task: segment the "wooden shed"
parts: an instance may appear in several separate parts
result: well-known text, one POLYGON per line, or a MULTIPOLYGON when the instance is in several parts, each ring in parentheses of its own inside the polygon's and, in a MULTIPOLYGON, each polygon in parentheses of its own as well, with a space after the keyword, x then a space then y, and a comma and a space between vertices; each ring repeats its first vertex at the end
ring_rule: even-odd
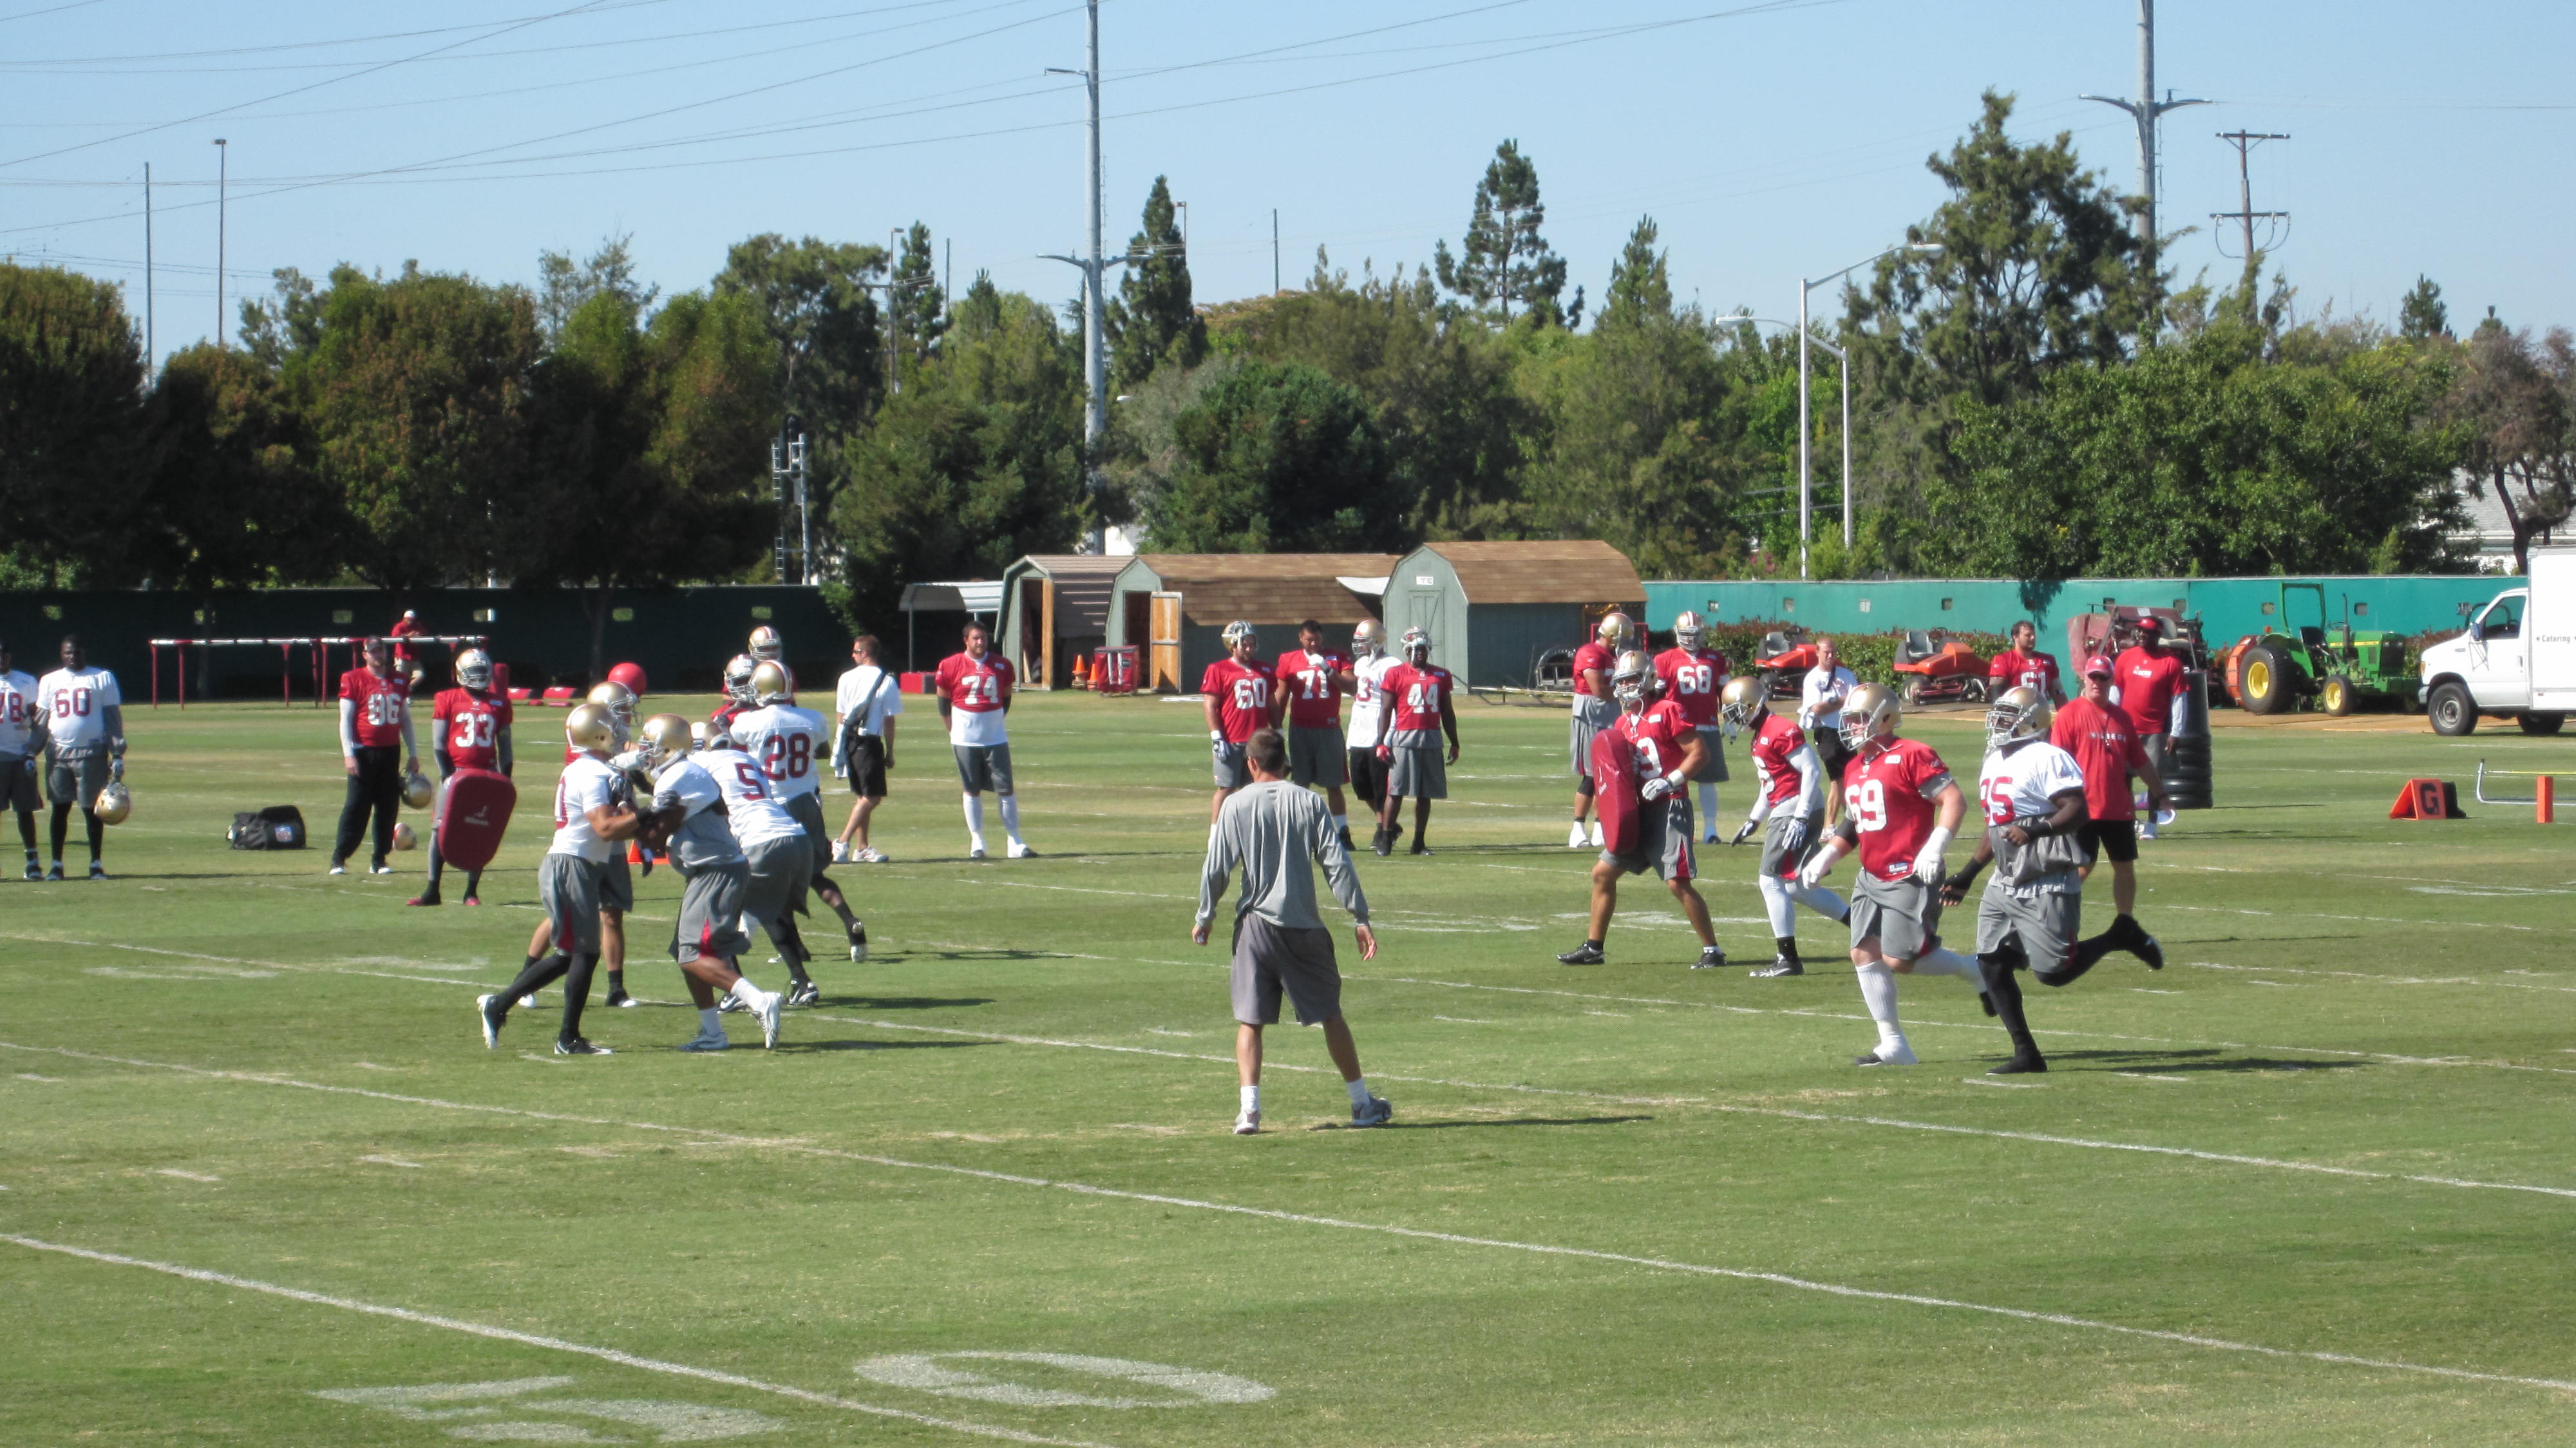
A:
POLYGON ((1383 617, 1392 645, 1408 627, 1424 626, 1434 639, 1433 658, 1471 687, 1532 687, 1538 659, 1550 649, 1579 647, 1600 615, 1614 608, 1642 617, 1644 588, 1627 557, 1608 544, 1594 540, 1508 542, 1449 542, 1426 544, 1403 557, 1394 567, 1383 597, 1383 617))
POLYGON ((1293 628, 1308 617, 1345 632, 1362 619, 1378 616, 1375 596, 1397 560, 1388 554, 1143 555, 1128 559, 1114 582, 1108 624, 1110 645, 1138 645, 1143 687, 1194 692, 1207 666, 1224 654, 1220 633, 1230 620, 1246 619, 1263 629, 1266 655, 1294 644, 1293 628))
POLYGON ((1069 686, 1074 660, 1107 643, 1112 586, 1129 557, 1089 555, 1025 555, 1005 569, 997 648, 1014 663, 1026 687, 1051 688, 1069 686))

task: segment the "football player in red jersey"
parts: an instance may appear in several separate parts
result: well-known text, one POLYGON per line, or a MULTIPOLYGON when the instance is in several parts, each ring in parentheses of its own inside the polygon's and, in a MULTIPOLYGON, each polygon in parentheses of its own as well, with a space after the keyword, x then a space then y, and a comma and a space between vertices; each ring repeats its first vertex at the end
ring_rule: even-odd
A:
POLYGON ((1446 798, 1445 766, 1458 760, 1459 739, 1454 707, 1454 676, 1429 661, 1434 642, 1425 628, 1409 627, 1400 643, 1401 662, 1387 671, 1382 685, 1391 712, 1378 754, 1390 766, 1374 849, 1381 856, 1389 855, 1400 832, 1401 803, 1408 795, 1416 800, 1411 854, 1431 855, 1426 839, 1431 800, 1446 798), (1441 736, 1446 735, 1446 756, 1441 751, 1441 736))
MULTIPOLYGON (((2126 713, 2150 764, 2160 775, 2170 769, 2169 738, 2171 705, 2185 683, 2187 667, 2184 657, 2164 646, 2165 621, 2156 615, 2143 615, 2136 620, 2137 643, 2119 653, 2115 662, 2116 675, 2112 696, 2126 713)), ((2155 839, 2160 809, 2151 809, 2139 824, 2138 835, 2144 839, 2155 839)))
POLYGON ((2124 711, 2107 697, 2116 670, 2111 660, 2098 654, 2085 661, 2081 696, 2058 711, 2050 728, 2050 741, 2073 756, 2086 781, 2087 819, 2081 830, 2086 862, 2079 872, 2087 879, 2101 856, 2111 861, 2115 918, 2108 932, 2084 944, 2088 950, 2098 942, 2136 954, 2152 968, 2162 968, 2161 946, 2136 922, 2136 803, 2129 784, 2133 775, 2143 784, 2150 812, 2163 808, 2163 785, 2124 711))
POLYGON ((2066 704, 2056 656, 2037 650, 2037 629, 2030 620, 2016 621, 2010 628, 2010 648, 1994 656, 1989 665, 1989 697, 1997 697, 2015 687, 2029 687, 2040 692, 2054 707, 2066 704))
POLYGON ((1660 680, 1640 650, 1621 653, 1613 666, 1612 687, 1623 713, 1611 726, 1630 746, 1643 804, 1633 853, 1619 854, 1605 848, 1591 872, 1590 933, 1584 944, 1557 957, 1564 964, 1602 964, 1603 945, 1615 907, 1620 877, 1654 869, 1680 904, 1703 945, 1693 969, 1718 968, 1727 962, 1715 939, 1706 903, 1695 888, 1692 808, 1686 785, 1711 758, 1711 746, 1674 699, 1658 699, 1660 680))
POLYGON ((408 640, 426 635, 428 630, 420 623, 416 610, 406 610, 389 631, 393 656, 394 672, 405 681, 408 689, 417 689, 424 683, 424 673, 418 666, 408 640))
POLYGON ((1577 782, 1573 819, 1568 848, 1602 847, 1603 839, 1598 822, 1592 822, 1593 792, 1590 757, 1593 738, 1617 719, 1619 711, 1608 680, 1618 653, 1627 648, 1633 629, 1625 614, 1615 611, 1605 614, 1596 625, 1595 637, 1576 649, 1571 668, 1573 693, 1569 734, 1571 768, 1577 782))
POLYGON ((1840 924, 1847 922, 1848 907, 1835 892, 1798 883, 1798 870, 1821 843, 1824 801, 1822 764, 1807 735, 1792 718, 1770 712, 1764 682, 1756 675, 1730 681, 1722 697, 1721 712, 1729 727, 1753 730, 1749 752, 1756 769, 1756 798, 1748 816, 1729 843, 1740 844, 1758 827, 1765 831, 1756 881, 1775 935, 1775 961, 1750 973, 1757 978, 1795 977, 1804 973, 1795 938, 1795 906, 1802 903, 1840 924))
POLYGON ((995 792, 1007 838, 1007 858, 1024 858, 1034 854, 1021 837, 1006 722, 1016 676, 1010 661, 990 652, 990 634, 983 624, 970 622, 963 633, 964 651, 941 662, 933 678, 939 710, 949 730, 963 792, 963 809, 969 828, 969 859, 984 859, 988 855, 982 829, 982 792, 995 792))
POLYGON ((1310 618, 1299 626, 1299 649, 1279 656, 1273 702, 1273 727, 1286 723, 1292 782, 1301 787, 1325 789, 1336 833, 1347 852, 1350 846, 1344 785, 1347 777, 1346 748, 1340 713, 1340 697, 1358 686, 1351 661, 1324 648, 1324 625, 1310 618))
POLYGON ((1851 960, 1880 1041, 1872 1053, 1855 1058, 1859 1066, 1910 1065, 1917 1060, 1897 1023, 1897 974, 1951 974, 1983 987, 1978 963, 1940 947, 1938 934, 1943 857, 1965 812, 1965 797, 1944 762, 1927 744, 1896 735, 1901 712, 1897 696, 1888 686, 1870 682, 1853 687, 1841 702, 1842 741, 1854 754, 1845 772, 1845 816, 1799 873, 1800 884, 1818 886, 1843 856, 1857 848, 1861 866, 1850 912, 1851 960))
MULTIPOLYGON (((458 686, 436 694, 433 706, 433 754, 442 782, 462 768, 512 774, 512 701, 491 689, 492 665, 488 653, 470 648, 457 656, 453 670, 458 686)), ((443 864, 437 832, 433 827, 428 850, 428 881, 423 894, 406 902, 410 906, 439 906, 443 864)), ((469 871, 462 903, 479 906, 479 870, 469 871)))
POLYGON ((1211 663, 1204 673, 1200 691, 1211 743, 1215 787, 1211 807, 1211 825, 1227 797, 1251 782, 1244 750, 1253 733, 1272 724, 1271 667, 1258 657, 1258 634, 1250 621, 1230 621, 1221 634, 1228 655, 1211 663))
POLYGON ((1686 610, 1675 617, 1673 628, 1675 646, 1653 658, 1653 668, 1662 684, 1662 698, 1677 705, 1709 749, 1705 768, 1696 777, 1702 842, 1717 841, 1718 784, 1730 779, 1722 751, 1725 733, 1720 717, 1720 696, 1729 681, 1727 658, 1703 647, 1704 625, 1699 613, 1686 610))
POLYGON ((417 770, 417 751, 408 702, 408 683, 393 671, 384 639, 371 637, 363 642, 363 664, 344 673, 339 685, 339 730, 348 787, 328 873, 345 875, 347 861, 365 838, 373 815, 373 843, 369 874, 392 874, 387 858, 405 781, 417 770))

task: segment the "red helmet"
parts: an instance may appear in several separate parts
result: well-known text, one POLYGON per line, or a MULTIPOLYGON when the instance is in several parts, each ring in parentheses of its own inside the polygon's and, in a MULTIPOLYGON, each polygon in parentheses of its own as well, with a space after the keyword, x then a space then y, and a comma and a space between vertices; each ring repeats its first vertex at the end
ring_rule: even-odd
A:
POLYGON ((638 664, 631 662, 622 662, 612 667, 607 673, 607 680, 625 686, 631 693, 640 698, 647 693, 647 678, 645 670, 638 664))

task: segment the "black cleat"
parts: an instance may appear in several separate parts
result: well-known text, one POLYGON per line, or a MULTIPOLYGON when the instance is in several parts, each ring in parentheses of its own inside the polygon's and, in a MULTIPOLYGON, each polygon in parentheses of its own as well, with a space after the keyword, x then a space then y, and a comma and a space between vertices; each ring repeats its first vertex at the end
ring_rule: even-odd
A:
POLYGON ((1560 963, 1570 965, 1595 965, 1605 963, 1606 957, 1600 947, 1588 941, 1573 950, 1559 954, 1557 958, 1560 963))
POLYGON ((784 1003, 785 1008, 809 1008, 820 1004, 819 986, 810 979, 793 985, 784 1003))
POLYGON ((1978 996, 1983 1013, 1990 1018, 1998 1017, 1998 1010, 1990 993, 1981 989, 1978 996))
POLYGON ((1339 842, 1348 854, 1355 848, 1348 828, 1341 828, 1337 833, 1339 842))
POLYGON ((2021 1074, 2046 1073, 2049 1069, 2045 1060, 2036 1053, 2017 1053, 2011 1059, 1989 1070, 1986 1074, 1999 1076, 2021 1074))
POLYGON ((436 891, 427 891, 404 902, 407 907, 440 907, 443 902, 436 891))
POLYGON ((500 1030, 506 1021, 507 1002, 498 994, 487 994, 478 998, 476 1005, 482 1034, 488 1049, 497 1049, 500 1030))
POLYGON ((639 1002, 622 988, 612 988, 604 999, 604 1006, 608 1008, 630 1008, 638 1006, 639 1002))
POLYGON ((855 963, 864 963, 868 957, 868 937, 864 922, 854 919, 850 924, 847 935, 851 961, 855 963))
POLYGON ((45 878, 44 873, 37 860, 31 857, 26 861, 24 869, 24 877, 27 881, 40 882, 45 878))
POLYGON ((561 1056, 613 1055, 610 1049, 594 1045, 585 1039, 576 1037, 569 1040, 559 1038, 554 1046, 554 1054, 561 1056))
POLYGON ((1720 946, 1711 945, 1705 947, 1693 965, 1692 969, 1715 969, 1727 965, 1726 955, 1720 946))
POLYGON ((44 878, 48 882, 62 882, 65 878, 63 867, 58 863, 51 866, 44 878))
POLYGON ((1750 977, 1760 979, 1802 976, 1805 972, 1800 961, 1781 954, 1767 967, 1755 969, 1748 973, 1750 977))
POLYGON ((1381 827, 1373 837, 1372 850, 1378 857, 1387 857, 1391 855, 1394 837, 1386 830, 1381 827))
POLYGON ((1434 853, 1424 840, 1417 836, 1409 850, 1410 854, 1418 856, 1428 856, 1434 853))
POLYGON ((103 881, 109 878, 101 862, 94 860, 89 865, 88 878, 93 881, 103 881))
POLYGON ((2161 970, 2165 963, 2164 954, 2157 939, 2140 929, 2134 931, 2134 940, 2130 947, 2131 951, 2152 970, 2161 970))

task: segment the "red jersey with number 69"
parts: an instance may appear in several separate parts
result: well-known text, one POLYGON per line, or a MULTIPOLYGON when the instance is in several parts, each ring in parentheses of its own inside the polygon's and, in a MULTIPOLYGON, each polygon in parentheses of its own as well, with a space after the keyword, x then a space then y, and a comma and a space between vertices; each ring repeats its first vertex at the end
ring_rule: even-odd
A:
POLYGON ((1936 824, 1937 812, 1932 799, 1954 783, 1950 770, 1934 750, 1919 740, 1900 738, 1884 751, 1854 757, 1845 771, 1845 808, 1857 826, 1862 870, 1883 881, 1908 879, 1915 861, 1936 824))
POLYGON ((1635 771, 1641 781, 1670 772, 1681 764, 1696 729, 1675 700, 1658 700, 1637 713, 1623 712, 1612 728, 1633 747, 1635 771))
POLYGON ((1339 725, 1340 674, 1350 666, 1343 657, 1327 652, 1311 652, 1302 648, 1281 655, 1275 677, 1288 702, 1288 718, 1294 728, 1315 730, 1339 725))
POLYGON ((1227 742, 1241 744, 1249 740, 1253 733, 1270 725, 1271 667, 1256 658, 1248 664, 1229 656, 1211 663, 1204 674, 1200 691, 1216 701, 1220 728, 1227 742))
POLYGON ((1676 704, 1693 727, 1717 725, 1720 694, 1727 676, 1728 664, 1723 656, 1711 650, 1687 650, 1676 647, 1654 657, 1653 670, 1664 683, 1664 700, 1676 704))
POLYGON ((456 768, 498 772, 498 732, 513 723, 512 703, 505 697, 480 694, 460 686, 439 692, 433 700, 433 724, 438 745, 456 768))
MULTIPOLYGON (((1393 705, 1392 732, 1399 734, 1421 734, 1442 731, 1442 705, 1450 696, 1455 683, 1450 671, 1438 666, 1400 663, 1388 671, 1383 687, 1393 705)), ((1414 743, 1420 740, 1397 740, 1392 743, 1414 743)))
POLYGON ((400 677, 381 677, 363 667, 346 671, 341 680, 338 698, 355 703, 354 734, 360 747, 396 746, 402 743, 401 724, 407 710, 408 682, 400 677))
POLYGON ((1801 775, 1795 761, 1800 750, 1809 747, 1808 737, 1789 716, 1765 712, 1748 749, 1765 783, 1767 798, 1774 807, 1791 802, 1800 792, 1801 775))

